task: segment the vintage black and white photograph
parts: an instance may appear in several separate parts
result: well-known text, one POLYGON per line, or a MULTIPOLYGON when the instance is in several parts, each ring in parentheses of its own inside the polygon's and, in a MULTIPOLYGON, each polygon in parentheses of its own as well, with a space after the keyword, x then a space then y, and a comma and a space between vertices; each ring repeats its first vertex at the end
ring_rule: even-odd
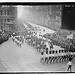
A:
POLYGON ((28 73, 32 72, 36 73, 50 73, 54 72, 57 73, 61 73, 65 72, 66 73, 75 72, 75 3, 67 3, 69 2, 64 3, 60 2, 62 3, 28 3, 22 4, 8 3, 4 4, 0 3, 0 73, 7 73, 5 72, 12 73, 20 73, 18 72, 24 73, 28 73))

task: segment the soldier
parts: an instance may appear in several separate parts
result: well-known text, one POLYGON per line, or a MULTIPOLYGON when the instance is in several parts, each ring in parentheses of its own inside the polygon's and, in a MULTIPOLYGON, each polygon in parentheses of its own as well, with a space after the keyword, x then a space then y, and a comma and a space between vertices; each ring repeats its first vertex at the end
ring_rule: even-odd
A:
POLYGON ((53 55, 52 62, 53 64, 55 61, 55 51, 53 49, 52 54, 53 54, 52 57, 53 55))
POLYGON ((45 57, 45 61, 48 65, 48 48, 46 48, 45 57))
POLYGON ((56 49, 54 56, 55 56, 54 61, 56 63, 58 56, 57 52, 58 52, 56 49))
POLYGON ((51 59, 51 55, 52 57, 51 52, 50 50, 49 52, 49 56, 48 63, 50 63, 51 59))
POLYGON ((56 62, 58 62, 58 64, 61 60, 61 53, 60 55, 61 51, 62 50, 57 51, 60 52, 58 54, 58 58, 56 62))
POLYGON ((44 65, 45 60, 45 56, 43 51, 41 51, 41 58, 40 62, 44 61, 43 62, 44 65))

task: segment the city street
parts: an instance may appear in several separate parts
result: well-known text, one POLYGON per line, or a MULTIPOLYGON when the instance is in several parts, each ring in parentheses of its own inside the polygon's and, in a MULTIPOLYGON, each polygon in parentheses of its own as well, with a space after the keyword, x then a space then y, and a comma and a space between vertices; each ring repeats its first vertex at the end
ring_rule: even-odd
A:
MULTIPOLYGON (((42 65, 44 64, 40 63, 40 54, 35 50, 37 49, 34 49, 25 43, 22 45, 22 48, 20 48, 15 44, 17 43, 13 42, 10 38, 9 40, 1 45, 0 46, 0 64, 3 64, 1 65, 0 66, 1 73, 2 71, 9 72, 66 72, 66 67, 67 69, 66 63, 62 63, 52 64, 47 64, 49 65, 46 64, 42 65)), ((74 72, 75 71, 74 67, 75 67, 74 63, 72 68, 74 72)))
MULTIPOLYGON (((62 20, 61 19, 62 15, 61 8, 63 6, 56 6, 58 7, 54 6, 45 7, 47 6, 34 7, 36 6, 30 7, 19 6, 14 8, 12 8, 12 12, 11 9, 11 7, 10 6, 10 10, 8 10, 9 8, 7 9, 2 7, 0 10, 1 17, 0 22, 1 20, 1 24, 0 28, 2 28, 1 34, 5 33, 6 32, 4 31, 9 32, 7 36, 8 37, 5 37, 2 35, 0 41, 2 41, 2 39, 9 38, 9 40, 4 42, 1 44, 0 45, 0 73, 3 72, 67 72, 67 62, 65 62, 57 63, 60 58, 65 59, 62 57, 66 55, 61 55, 60 56, 57 54, 62 54, 66 53, 67 54, 69 52, 59 52, 60 51, 65 49, 66 48, 60 45, 63 45, 65 42, 66 37, 68 38, 72 38, 74 36, 72 35, 68 35, 68 33, 63 34, 63 32, 61 32, 61 28, 60 30, 62 23, 61 25, 62 20), (41 61, 40 63, 40 61, 42 53, 41 51, 42 49, 45 54, 46 53, 45 57, 47 58, 46 54, 47 55, 50 57, 51 57, 50 60, 52 63, 48 63, 47 65, 46 60, 44 65, 41 61), (55 33, 52 38, 51 40, 50 35, 49 38, 47 38, 43 36, 46 34, 52 34, 55 33), (38 52, 34 47, 35 44, 40 50, 38 52), (57 51, 59 51, 55 54, 58 55, 58 56, 54 56, 55 53, 52 52, 55 50, 57 51), (53 50, 51 53, 47 53, 47 50, 53 50), (60 32, 60 33, 57 34, 58 30, 60 32), (53 41, 57 44, 52 43, 53 41), (32 45, 30 45, 26 44, 28 43, 32 45), (52 49, 50 48, 51 46, 52 44, 52 49), (52 62, 53 59, 55 63, 52 62), (9 14, 9 11, 10 11, 11 11, 11 12, 9 14), (56 63, 55 61, 56 59, 57 61, 56 63), (62 38, 60 37, 61 35, 62 37, 62 38), (44 40, 43 41, 39 41, 42 40, 44 40), (61 42, 62 44, 59 43, 61 42), (37 46, 40 45, 39 47, 37 46), (52 54, 54 55, 49 55, 52 54), (14 11, 14 15, 13 13, 14 11), (42 42, 44 41, 44 43, 42 42), (62 42, 64 41, 64 43, 62 42), (32 46, 33 44, 33 48, 32 46), (48 47, 45 47, 46 46, 48 47), (64 48, 61 48, 62 47, 64 48), (45 49, 45 52, 44 51, 45 49)), ((75 72, 75 59, 73 62, 72 68, 72 72, 75 72)), ((71 40, 69 39, 66 43, 71 40)), ((67 43, 66 47, 68 45, 67 43)), ((64 57, 67 58, 69 57, 64 57)))
MULTIPOLYGON (((1 71, 10 72, 68 72, 66 71, 67 67, 66 63, 67 64, 66 62, 64 63, 48 64, 44 64, 44 66, 41 62, 40 64, 40 59, 41 57, 39 52, 37 52, 37 50, 30 46, 26 43, 22 44, 22 47, 21 48, 17 46, 18 45, 14 42, 13 42, 11 38, 6 42, 4 42, 4 43, 0 45, 0 71, 3 72, 1 71)), ((60 49, 60 47, 54 45, 54 47, 53 45, 54 49, 60 49)), ((75 71, 74 67, 75 67, 74 63, 72 69, 73 73, 75 71)), ((43 26, 39 26, 41 28, 39 29, 43 29, 41 27, 43 26)), ((51 33, 55 32, 51 30, 53 32, 49 32, 51 33)), ((46 29, 47 30, 47 28, 43 28, 46 29)), ((38 25, 33 25, 36 26, 38 25)), ((47 33, 47 31, 45 32, 47 33)))

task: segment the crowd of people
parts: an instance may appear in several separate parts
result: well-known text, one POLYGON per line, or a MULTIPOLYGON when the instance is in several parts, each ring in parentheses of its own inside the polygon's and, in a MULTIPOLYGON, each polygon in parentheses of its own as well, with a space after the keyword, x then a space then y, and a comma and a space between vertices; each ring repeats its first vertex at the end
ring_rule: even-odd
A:
POLYGON ((25 35, 21 36, 22 35, 16 36, 12 36, 12 40, 16 42, 16 43, 21 49, 22 44, 25 42, 29 45, 35 48, 37 52, 39 52, 41 57, 40 62, 44 64, 55 63, 68 62, 70 57, 71 57, 73 61, 75 58, 75 51, 73 51, 73 52, 68 49, 69 48, 65 49, 67 48, 61 45, 66 45, 63 43, 62 44, 58 41, 61 41, 62 43, 62 41, 59 36, 57 39, 58 34, 55 33, 48 36, 49 37, 45 37, 46 39, 46 40, 42 38, 38 38, 35 36, 32 35, 34 34, 30 31, 27 31, 25 35), (57 45, 63 47, 62 49, 58 50, 59 49, 54 50, 53 47, 53 45, 57 45), (60 40, 57 40, 58 39, 60 40))
POLYGON ((47 44, 45 44, 46 41, 41 39, 41 38, 40 41, 38 41, 39 39, 38 38, 33 40, 32 38, 34 38, 34 37, 27 37, 26 40, 29 45, 33 46, 35 48, 37 49, 38 52, 40 52, 41 55, 41 59, 40 62, 43 62, 43 65, 44 63, 48 64, 48 63, 60 63, 60 62, 66 62, 66 61, 69 61, 69 57, 72 57, 74 59, 75 56, 75 53, 74 52, 69 52, 69 50, 64 50, 62 49, 62 50, 53 50, 53 45, 51 41, 49 47, 47 47, 47 44), (50 47, 50 48, 49 48, 50 47))
POLYGON ((63 49, 59 50, 56 49, 55 51, 53 48, 53 43, 50 39, 50 41, 39 38, 38 38, 34 36, 33 36, 28 32, 24 37, 23 36, 21 40, 21 36, 17 36, 16 38, 16 36, 11 39, 16 42, 17 45, 21 47, 21 45, 25 42, 29 45, 35 48, 37 52, 39 52, 41 56, 40 62, 44 64, 54 63, 58 63, 65 62, 69 61, 69 57, 71 57, 74 61, 75 57, 75 52, 71 52, 68 50, 63 49))
POLYGON ((11 35, 7 32, 0 31, 0 44, 1 44, 8 40, 10 36, 11 35))
POLYGON ((74 35, 75 37, 75 32, 71 31, 63 30, 65 31, 62 30, 58 31, 54 32, 56 33, 50 34, 46 34, 43 36, 52 40, 53 44, 60 46, 68 50, 75 51, 75 39, 74 35), (69 35, 71 35, 72 33, 73 35, 72 39, 66 37, 69 35))

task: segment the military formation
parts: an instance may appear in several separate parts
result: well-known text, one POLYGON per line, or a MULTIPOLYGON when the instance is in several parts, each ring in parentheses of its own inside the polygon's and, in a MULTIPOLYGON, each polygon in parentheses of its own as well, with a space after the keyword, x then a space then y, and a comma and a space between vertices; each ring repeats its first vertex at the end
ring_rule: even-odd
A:
POLYGON ((66 49, 62 48, 58 50, 59 49, 54 49, 53 46, 54 46, 52 40, 45 38, 42 36, 42 38, 38 38, 37 36, 34 36, 35 31, 31 32, 29 29, 26 34, 22 36, 21 35, 17 36, 15 36, 11 35, 13 42, 15 42, 17 45, 18 46, 21 48, 23 43, 26 43, 34 48, 35 48, 35 49, 39 54, 40 52, 40 63, 45 64, 57 63, 68 62, 70 57, 71 57, 73 61, 75 58, 75 52, 71 52, 68 50, 64 50, 66 49))

